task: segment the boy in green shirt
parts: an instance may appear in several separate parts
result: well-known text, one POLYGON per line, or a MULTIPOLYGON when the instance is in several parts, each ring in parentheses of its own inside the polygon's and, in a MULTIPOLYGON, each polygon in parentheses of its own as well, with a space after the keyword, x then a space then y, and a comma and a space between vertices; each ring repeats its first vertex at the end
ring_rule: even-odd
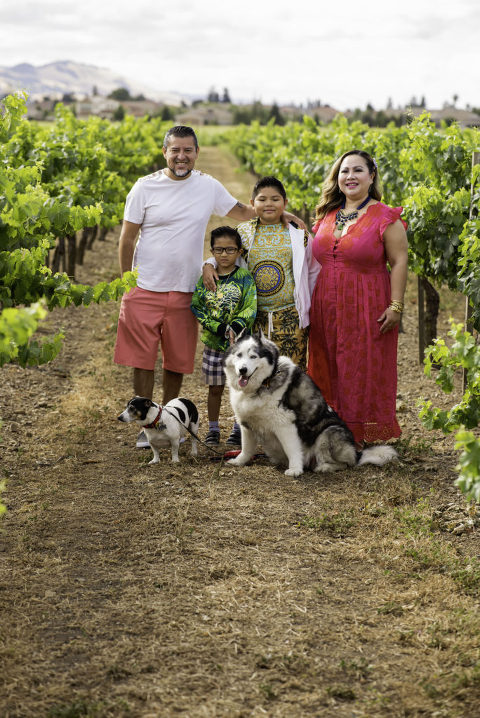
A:
MULTIPOLYGON (((208 399, 208 407, 209 429, 205 443, 211 446, 218 445, 220 439, 219 416, 225 381, 223 366, 226 351, 239 333, 244 329, 250 329, 255 319, 257 304, 255 281, 248 271, 236 265, 242 249, 242 242, 237 230, 227 225, 212 230, 210 242, 212 253, 217 262, 217 271, 219 278, 215 292, 206 289, 201 277, 197 283, 192 299, 191 308, 203 328, 201 338, 205 345, 202 363, 202 372, 205 382, 209 386, 208 399)), ((236 423, 226 443, 232 446, 241 446, 240 427, 236 423)))

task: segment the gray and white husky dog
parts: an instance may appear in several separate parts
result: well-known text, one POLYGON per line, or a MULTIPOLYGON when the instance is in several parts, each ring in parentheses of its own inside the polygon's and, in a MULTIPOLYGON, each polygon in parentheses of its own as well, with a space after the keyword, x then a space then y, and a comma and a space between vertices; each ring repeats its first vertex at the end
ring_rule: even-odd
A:
POLYGON ((378 445, 360 451, 356 450, 353 434, 343 421, 327 403, 318 387, 292 360, 279 354, 277 346, 261 333, 250 336, 242 333, 228 351, 225 362, 225 370, 232 408, 241 427, 242 447, 241 453, 227 463, 237 466, 244 466, 254 454, 259 442, 273 464, 288 464, 285 475, 296 476, 302 474, 305 468, 320 472, 331 472, 368 463, 382 465, 396 458, 397 452, 390 445, 378 445))

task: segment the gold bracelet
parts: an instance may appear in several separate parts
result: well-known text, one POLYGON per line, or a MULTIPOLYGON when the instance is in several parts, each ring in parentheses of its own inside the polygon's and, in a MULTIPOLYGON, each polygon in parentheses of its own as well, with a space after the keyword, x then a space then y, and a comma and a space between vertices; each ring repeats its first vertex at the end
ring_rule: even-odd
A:
POLYGON ((404 303, 400 301, 395 300, 391 300, 391 302, 388 308, 392 310, 397 313, 402 314, 404 309, 404 303))

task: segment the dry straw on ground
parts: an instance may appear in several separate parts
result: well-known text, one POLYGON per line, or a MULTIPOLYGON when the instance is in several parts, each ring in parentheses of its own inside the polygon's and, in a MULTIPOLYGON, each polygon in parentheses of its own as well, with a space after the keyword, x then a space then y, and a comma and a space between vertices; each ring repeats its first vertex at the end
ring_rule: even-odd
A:
MULTIPOLYGON (((50 325, 67 327, 66 349, 50 366, 24 370, 11 366, 2 369, 3 467, 8 477, 7 512, 0 537, 2 634, 0 714, 6 718, 157 717, 224 718, 315 716, 361 718, 434 716, 441 718, 479 715, 480 695, 480 561, 476 519, 453 486, 455 461, 451 439, 426 433, 419 424, 415 403, 419 394, 449 404, 416 363, 415 296, 412 283, 408 293, 405 329, 400 341, 399 415, 404 429, 399 464, 322 476, 308 473, 294 480, 261 461, 239 470, 211 461, 206 449, 193 461, 183 445, 180 466, 170 464, 168 450, 159 466, 147 466, 150 454, 133 450, 134 428, 120 425, 115 419, 131 392, 129 371, 111 364, 117 305, 73 309, 53 315, 50 325)), ((217 148, 203 152, 203 168, 223 180, 237 196, 246 197, 251 178, 233 172, 234 161, 217 148)), ((116 236, 112 234, 92 252, 79 279, 109 279, 116 274, 116 236)), ((205 432, 206 396, 198 371, 185 382, 183 393, 199 404, 205 432)), ((231 414, 227 399, 222 410, 223 436, 229 435, 231 414)), ((460 311, 461 303, 449 294, 449 311, 460 311)), ((447 311, 440 320, 445 332, 447 311)))

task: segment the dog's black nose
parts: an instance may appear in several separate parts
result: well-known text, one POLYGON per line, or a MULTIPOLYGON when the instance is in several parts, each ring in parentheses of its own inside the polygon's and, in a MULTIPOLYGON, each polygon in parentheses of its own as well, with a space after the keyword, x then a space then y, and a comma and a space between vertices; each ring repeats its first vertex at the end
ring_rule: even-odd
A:
POLYGON ((244 376, 246 375, 248 370, 247 367, 241 367, 239 370, 240 375, 244 376))

